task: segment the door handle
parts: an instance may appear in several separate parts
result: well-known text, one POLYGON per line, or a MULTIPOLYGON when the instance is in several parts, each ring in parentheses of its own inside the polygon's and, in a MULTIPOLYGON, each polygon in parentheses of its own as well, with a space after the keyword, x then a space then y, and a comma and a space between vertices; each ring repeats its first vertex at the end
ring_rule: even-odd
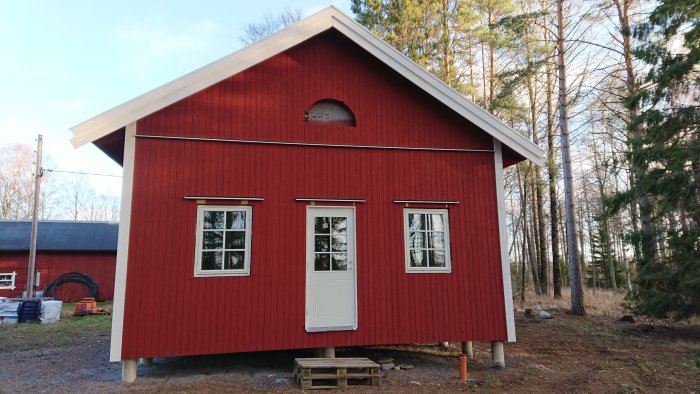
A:
POLYGON ((348 260, 347 267, 348 271, 352 271, 353 267, 352 269, 352 260, 348 260))

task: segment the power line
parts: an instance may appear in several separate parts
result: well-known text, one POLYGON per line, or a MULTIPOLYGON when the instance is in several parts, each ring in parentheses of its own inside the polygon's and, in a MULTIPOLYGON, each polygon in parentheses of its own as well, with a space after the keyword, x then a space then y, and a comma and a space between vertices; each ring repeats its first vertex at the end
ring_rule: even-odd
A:
POLYGON ((105 174, 91 173, 85 172, 67 171, 51 169, 44 169, 44 171, 60 173, 78 174, 81 175, 99 176, 112 177, 116 177, 120 178, 123 176, 119 175, 105 174))

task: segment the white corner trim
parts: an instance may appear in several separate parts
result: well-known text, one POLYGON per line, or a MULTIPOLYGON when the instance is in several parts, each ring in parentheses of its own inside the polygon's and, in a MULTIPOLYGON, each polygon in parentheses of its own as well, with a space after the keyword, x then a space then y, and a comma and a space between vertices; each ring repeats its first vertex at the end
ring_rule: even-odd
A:
POLYGON ((500 141, 494 139, 494 147, 495 153, 494 157, 495 171, 496 195, 499 229, 500 251, 502 270, 502 277, 504 297, 504 303, 507 333, 507 338, 508 342, 516 342, 516 337, 512 293, 511 275, 508 248, 508 236, 506 222, 506 214, 504 192, 504 184, 502 154, 502 146, 500 141))
POLYGON ((124 316, 128 255, 132 198, 136 133, 136 123, 131 123, 126 126, 124 148, 123 167, 122 190, 116 264, 111 336, 110 349, 110 362, 116 362, 121 361, 122 341, 124 316))
POLYGON ((335 7, 330 6, 264 39, 162 86, 148 92, 114 108, 72 127, 73 135, 72 144, 77 147, 96 140, 126 125, 146 116, 286 50, 330 28, 334 28, 417 86, 527 159, 540 166, 544 166, 544 151, 526 138, 422 68, 335 7))

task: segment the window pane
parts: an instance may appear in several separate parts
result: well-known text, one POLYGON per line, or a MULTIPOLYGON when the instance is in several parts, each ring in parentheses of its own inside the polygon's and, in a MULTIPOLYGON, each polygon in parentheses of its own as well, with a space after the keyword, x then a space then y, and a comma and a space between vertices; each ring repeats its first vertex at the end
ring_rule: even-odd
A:
POLYGON ((330 251, 330 236, 324 235, 318 235, 316 236, 315 237, 315 252, 326 252, 330 251))
POLYGON ((335 252, 343 252, 347 251, 347 236, 341 235, 334 235, 332 238, 332 250, 335 252))
POLYGON ((328 253, 316 253, 315 256, 315 271, 329 271, 330 269, 330 254, 328 253))
POLYGON ((333 233, 336 234, 345 234, 347 231, 347 218, 343 217, 334 217, 332 219, 333 233))
POLYGON ((426 230, 425 221, 425 215, 421 214, 409 214, 409 230, 411 231, 426 230))
POLYGON ((224 212, 218 211, 204 211, 203 216, 204 225, 204 229, 223 229, 224 225, 224 212))
POLYGON ((412 250, 409 252, 410 258, 410 266, 413 267, 426 267, 427 265, 427 255, 425 250, 412 250))
POLYGON ((330 221, 328 217, 316 217, 315 220, 315 233, 320 234, 329 234, 330 232, 330 221))
POLYGON ((233 229, 240 230, 245 229, 246 216, 246 212, 242 211, 230 211, 226 213, 226 229, 233 229))
POLYGON ((224 269, 244 269, 244 260, 245 252, 241 251, 226 251, 225 254, 224 269))
POLYGON ((339 270, 346 271, 347 269, 347 254, 345 253, 333 253, 332 256, 332 270, 339 270))
POLYGON ((223 249, 223 232, 219 231, 203 231, 203 242, 202 249, 223 249))
POLYGON ((222 252, 202 252, 202 270, 220 270, 222 267, 222 252))
POLYGON ((445 252, 444 250, 431 250, 429 251, 430 261, 430 267, 445 267, 446 265, 445 252))
POLYGON ((245 249, 245 231, 227 231, 225 241, 226 249, 245 249))
POLYGON ((427 233, 421 232, 411 232, 409 235, 409 249, 425 248, 427 247, 426 238, 427 233))
POLYGON ((445 231, 444 226, 443 215, 441 214, 431 214, 430 216, 429 214, 430 220, 430 226, 429 230, 440 231, 445 231))
POLYGON ((428 234, 428 239, 429 243, 428 244, 430 248, 439 249, 445 249, 444 233, 442 232, 431 232, 426 234, 428 234))

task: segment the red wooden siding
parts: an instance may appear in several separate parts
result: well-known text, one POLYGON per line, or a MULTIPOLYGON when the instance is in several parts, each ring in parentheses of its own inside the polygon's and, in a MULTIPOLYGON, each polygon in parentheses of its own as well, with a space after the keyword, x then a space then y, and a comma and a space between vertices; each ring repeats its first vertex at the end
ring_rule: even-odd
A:
MULTIPOLYGON (((116 260, 116 253, 85 253, 45 252, 41 251, 37 253, 36 264, 37 270, 41 272, 40 283, 36 290, 44 290, 47 285, 64 273, 75 272, 85 273, 93 279, 99 288, 98 300, 112 300, 114 292, 114 283, 116 260)), ((21 297, 22 293, 26 287, 27 276, 28 252, 19 252, 15 253, 0 253, 0 272, 17 272, 15 284, 15 290, 0 289, 0 296, 7 297, 21 297)), ((84 286, 78 284, 68 283, 59 287, 55 294, 55 298, 65 301, 76 301, 83 297, 87 297, 88 293, 84 286)))
MULTIPOLYGON (((137 138, 124 324, 122 358, 167 356, 329 346, 471 340, 502 340, 506 337, 494 174, 494 153, 422 151, 264 145, 137 138), (356 198, 367 199, 356 207, 357 255, 358 330, 307 334, 304 329, 305 297, 305 204, 294 200, 301 197, 356 198), (249 277, 194 278, 196 203, 182 199, 186 195, 265 197, 264 202, 253 202, 251 273, 249 277), (461 201, 449 208, 452 263, 451 274, 405 274, 403 206, 392 202, 397 199, 461 201)), ((138 122, 136 134, 346 144, 493 149, 492 139, 434 101, 336 34, 324 34, 138 122), (303 111, 320 98, 342 99, 356 114, 357 128, 303 123, 303 111)))

